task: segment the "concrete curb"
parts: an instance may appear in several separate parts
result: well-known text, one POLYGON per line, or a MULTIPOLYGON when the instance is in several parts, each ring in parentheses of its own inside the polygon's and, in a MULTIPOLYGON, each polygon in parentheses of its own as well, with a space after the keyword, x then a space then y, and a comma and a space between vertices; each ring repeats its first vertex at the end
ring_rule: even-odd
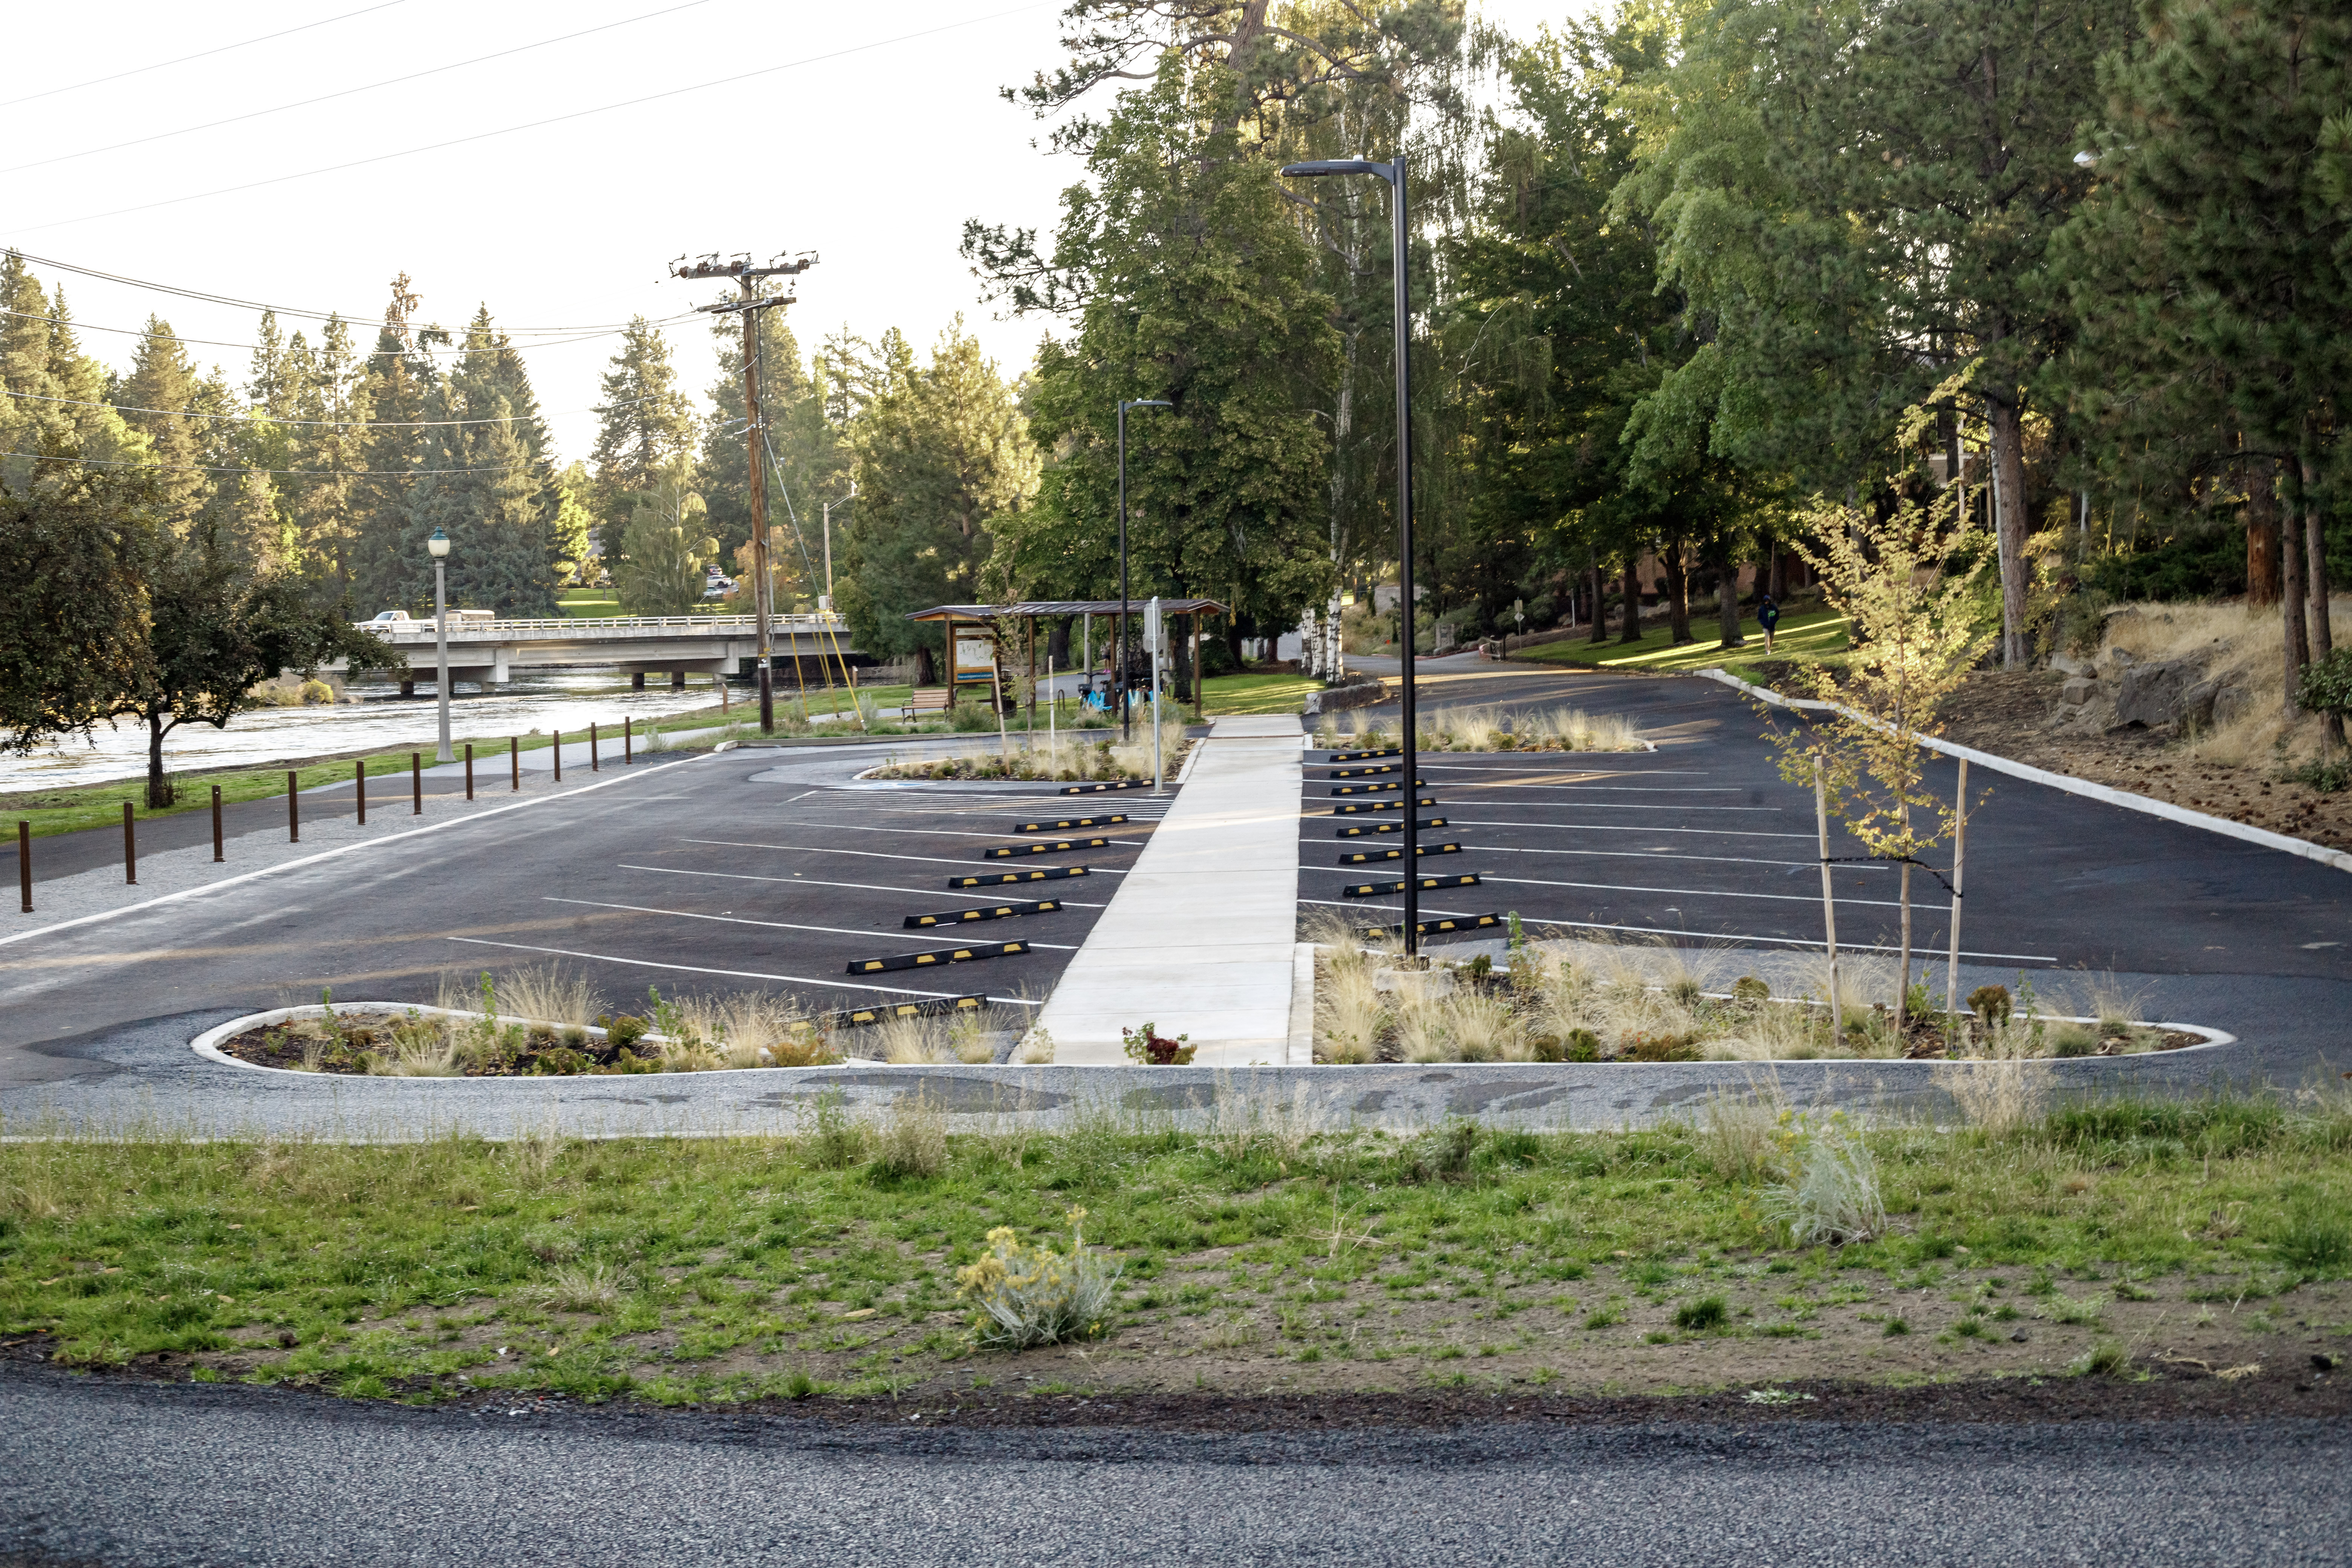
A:
MULTIPOLYGON (((2322 863, 2342 871, 2352 871, 2352 854, 2138 795, 2042 769, 1957 743, 1923 736, 1918 743, 1940 753, 1967 760, 1987 769, 2124 808, 2322 863)), ((1791 698, 1743 680, 1720 668, 1711 668, 1694 672, 1769 705, 1801 710, 1852 713, 1837 705, 1816 700, 1791 698)))

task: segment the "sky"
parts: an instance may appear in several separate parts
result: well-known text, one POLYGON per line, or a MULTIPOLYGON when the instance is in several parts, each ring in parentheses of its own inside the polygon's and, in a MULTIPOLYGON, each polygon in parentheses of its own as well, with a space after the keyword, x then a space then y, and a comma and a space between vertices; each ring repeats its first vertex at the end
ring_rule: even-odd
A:
MULTIPOLYGON (((483 303, 522 347, 563 459, 585 457, 593 437, 599 377, 629 317, 677 318, 721 290, 667 277, 680 255, 817 252, 791 313, 804 349, 844 327, 873 339, 895 324, 921 350, 959 316, 1009 374, 1026 366, 1045 322, 997 319, 957 251, 966 217, 1050 230, 1076 162, 1042 150, 1045 126, 998 95, 1057 60, 1057 0, 1022 5, 906 0, 874 6, 719 0, 615 0, 491 5, 453 0, 256 0, 205 6, 133 0, 106 7, 27 6, 13 16, 0 166, 0 246, 22 249, 45 284, 63 283, 87 353, 126 368, 151 311, 242 388, 259 312, 247 305, 173 297, 146 284, 352 319, 365 347, 398 273, 409 274, 420 321, 458 327, 483 303), (129 280, 66 273, 50 259, 129 280)), ((705 318, 667 325, 685 388, 701 398, 718 373, 705 318)), ((1486 16, 1517 33, 1588 8, 1591 0, 1473 0, 1486 16)), ((318 323, 281 313, 288 331, 318 323)))

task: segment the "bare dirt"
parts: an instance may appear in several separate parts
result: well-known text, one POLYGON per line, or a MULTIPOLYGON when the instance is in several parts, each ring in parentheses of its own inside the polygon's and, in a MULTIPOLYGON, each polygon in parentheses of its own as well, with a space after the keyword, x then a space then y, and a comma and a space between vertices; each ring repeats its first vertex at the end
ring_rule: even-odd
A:
POLYGON ((2329 794, 2278 777, 2279 769, 2258 763, 2237 765, 2188 759, 2181 741, 2144 730, 2088 736, 2051 731, 2046 726, 2064 678, 2053 670, 1972 673, 1946 707, 1944 739, 2021 763, 2333 847, 2352 850, 2352 789, 2329 794))

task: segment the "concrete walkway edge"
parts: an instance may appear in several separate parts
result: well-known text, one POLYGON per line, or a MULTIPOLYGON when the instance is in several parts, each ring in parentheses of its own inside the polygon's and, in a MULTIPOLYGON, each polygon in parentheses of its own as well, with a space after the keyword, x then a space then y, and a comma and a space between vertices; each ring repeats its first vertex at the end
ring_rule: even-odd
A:
POLYGON ((1297 715, 1223 717, 1192 750, 1176 799, 1039 1015, 1038 1023, 1054 1037, 1057 1065, 1123 1065, 1122 1030, 1150 1022, 1163 1037, 1190 1036, 1198 1067, 1279 1066, 1290 1059, 1293 1040, 1297 882, 1297 823, 1300 790, 1302 731, 1297 715))

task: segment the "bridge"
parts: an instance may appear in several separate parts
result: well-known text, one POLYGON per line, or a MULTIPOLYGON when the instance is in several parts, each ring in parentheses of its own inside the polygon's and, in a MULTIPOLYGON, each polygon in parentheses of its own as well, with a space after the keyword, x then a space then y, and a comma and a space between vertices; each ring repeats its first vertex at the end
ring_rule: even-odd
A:
MULTIPOLYGON (((487 685, 504 683, 518 668, 591 666, 628 671, 640 689, 647 673, 668 672, 673 686, 683 688, 688 671, 723 675, 757 668, 756 617, 749 615, 512 619, 462 618, 453 614, 448 629, 450 678, 487 685)), ((800 660, 855 654, 844 617, 827 613, 771 616, 772 661, 789 669, 800 660)), ((403 690, 433 675, 436 653, 435 622, 429 618, 400 623, 358 623, 405 654, 411 666, 403 690)))

